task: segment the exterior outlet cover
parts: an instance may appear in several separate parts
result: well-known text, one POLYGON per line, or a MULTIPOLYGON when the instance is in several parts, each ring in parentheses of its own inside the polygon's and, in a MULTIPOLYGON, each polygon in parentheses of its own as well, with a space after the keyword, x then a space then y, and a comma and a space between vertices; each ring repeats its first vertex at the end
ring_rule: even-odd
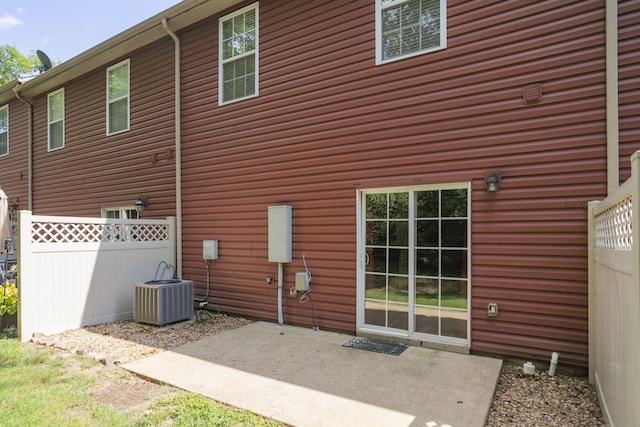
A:
POLYGON ((218 259, 218 240, 203 240, 203 260, 214 260, 218 259))
POLYGON ((488 312, 488 316, 492 317, 496 317, 498 314, 498 307, 497 303, 489 303, 487 308, 488 312))
POLYGON ((309 289, 309 281, 306 272, 296 272, 295 279, 295 289, 299 291, 308 291, 309 289))

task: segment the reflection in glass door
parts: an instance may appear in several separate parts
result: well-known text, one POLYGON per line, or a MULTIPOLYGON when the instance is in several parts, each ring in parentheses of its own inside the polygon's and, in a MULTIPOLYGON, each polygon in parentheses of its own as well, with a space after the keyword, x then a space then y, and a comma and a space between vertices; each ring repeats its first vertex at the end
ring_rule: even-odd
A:
POLYGON ((364 318, 359 321, 365 327, 413 336, 417 334, 431 336, 436 340, 468 341, 468 268, 469 246, 468 187, 459 185, 443 188, 417 187, 402 191, 364 192, 362 202, 364 225, 363 242, 364 261, 362 302, 364 318))
POLYGON ((390 328, 408 330, 409 312, 408 308, 409 300, 409 218, 408 193, 379 193, 366 195, 366 228, 365 305, 365 323, 390 328))
POLYGON ((468 281, 468 241, 467 189, 462 189, 416 191, 414 211, 415 235, 415 311, 415 332, 463 339, 467 339, 468 281))

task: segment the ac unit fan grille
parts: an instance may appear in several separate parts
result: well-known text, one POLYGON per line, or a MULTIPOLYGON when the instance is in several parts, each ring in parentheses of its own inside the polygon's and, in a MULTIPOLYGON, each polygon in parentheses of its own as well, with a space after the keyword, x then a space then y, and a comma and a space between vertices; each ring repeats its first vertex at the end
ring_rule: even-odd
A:
POLYGON ((193 315, 193 281, 181 281, 181 282, 166 284, 155 284, 137 283, 134 287, 134 294, 133 315, 134 321, 156 325, 163 325, 191 318, 193 315))

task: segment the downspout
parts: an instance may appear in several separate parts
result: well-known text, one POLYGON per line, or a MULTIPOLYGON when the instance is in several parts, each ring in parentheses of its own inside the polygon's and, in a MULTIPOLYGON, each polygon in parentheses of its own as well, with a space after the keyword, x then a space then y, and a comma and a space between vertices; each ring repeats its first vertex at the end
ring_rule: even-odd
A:
POLYGON ((174 62, 175 87, 174 100, 175 104, 174 108, 175 112, 175 159, 176 181, 175 185, 176 189, 176 274, 178 278, 182 278, 182 266, 183 262, 182 243, 182 191, 181 168, 181 90, 180 81, 181 77, 180 70, 181 66, 180 57, 180 41, 176 34, 169 28, 167 18, 162 18, 162 25, 175 42, 175 46, 174 53, 175 57, 174 62))
POLYGON ((33 108, 32 104, 21 97, 18 90, 20 86, 16 86, 13 90, 17 99, 23 103, 28 106, 28 121, 27 119, 28 135, 27 153, 28 159, 28 210, 32 212, 33 198, 33 157, 32 153, 33 131, 32 127, 33 108))
POLYGON ((618 35, 617 10, 617 0, 607 0, 605 8, 606 77, 606 131, 607 153, 607 194, 610 194, 619 187, 619 133, 618 122, 619 118, 618 110, 619 106, 618 101, 618 46, 617 39, 618 35))

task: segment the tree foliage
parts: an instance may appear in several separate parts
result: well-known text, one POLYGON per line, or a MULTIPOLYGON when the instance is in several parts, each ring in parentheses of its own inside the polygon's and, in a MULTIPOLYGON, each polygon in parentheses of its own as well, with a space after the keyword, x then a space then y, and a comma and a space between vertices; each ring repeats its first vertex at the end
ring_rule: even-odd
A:
POLYGON ((21 53, 13 46, 7 44, 3 45, 0 45, 0 85, 3 85, 21 76, 39 71, 42 65, 36 54, 32 52, 26 56, 21 53))

